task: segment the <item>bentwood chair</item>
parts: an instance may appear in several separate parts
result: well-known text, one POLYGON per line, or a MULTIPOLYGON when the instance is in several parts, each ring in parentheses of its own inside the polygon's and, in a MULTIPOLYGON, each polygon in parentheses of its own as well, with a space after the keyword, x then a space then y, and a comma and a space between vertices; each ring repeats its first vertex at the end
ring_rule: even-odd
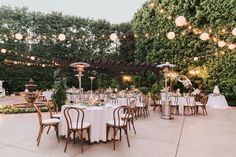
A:
POLYGON ((206 109, 206 105, 208 100, 208 95, 206 95, 202 98, 201 98, 200 102, 196 102, 195 107, 195 113, 198 114, 198 111, 199 107, 202 108, 203 114, 204 116, 208 114, 206 109))
POLYGON ((43 131, 45 127, 51 127, 51 126, 55 127, 56 135, 59 143, 59 137, 58 128, 60 120, 55 118, 45 119, 43 121, 42 116, 42 114, 40 110, 37 106, 37 105, 34 104, 34 106, 36 110, 38 115, 39 125, 39 131, 37 139, 37 146, 39 146, 39 145, 43 131))
POLYGON ((75 145, 75 133, 78 133, 79 135, 80 140, 81 144, 81 151, 83 154, 83 142, 84 138, 83 135, 84 131, 86 131, 88 136, 88 140, 90 143, 90 130, 91 124, 88 122, 84 122, 84 113, 82 109, 75 107, 67 107, 69 108, 65 108, 63 113, 64 113, 65 118, 67 123, 67 138, 65 147, 64 152, 66 152, 67 146, 72 133, 73 133, 73 137, 74 143, 75 145))
POLYGON ((116 140, 115 138, 117 134, 118 130, 120 133, 120 139, 121 141, 121 136, 122 130, 124 131, 127 139, 128 147, 130 147, 130 145, 128 135, 127 122, 131 114, 131 108, 128 106, 120 106, 116 108, 113 113, 113 120, 107 122, 106 125, 106 132, 107 130, 106 137, 106 142, 108 139, 108 135, 110 128, 112 128, 114 132, 113 137, 113 148, 115 151, 115 144, 116 140), (124 110, 125 111, 125 115, 122 119, 121 114, 124 110))
POLYGON ((114 104, 118 104, 118 100, 116 98, 112 97, 108 97, 107 102, 110 103, 114 104))
POLYGON ((127 120, 128 126, 129 126, 129 130, 131 130, 131 125, 132 125, 134 132, 136 135, 136 131, 134 123, 134 118, 136 117, 137 120, 136 109, 137 111, 136 104, 136 100, 134 100, 129 103, 131 104, 126 105, 129 107, 130 111, 130 114, 127 118, 126 116, 126 112, 124 109, 124 113, 121 113, 121 118, 127 120))

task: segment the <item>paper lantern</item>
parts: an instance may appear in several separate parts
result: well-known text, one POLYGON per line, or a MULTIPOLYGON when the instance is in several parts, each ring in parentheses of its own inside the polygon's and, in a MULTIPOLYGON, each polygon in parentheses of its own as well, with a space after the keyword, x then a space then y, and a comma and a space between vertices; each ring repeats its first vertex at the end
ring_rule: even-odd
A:
POLYGON ((170 32, 168 33, 167 34, 167 38, 171 40, 175 38, 175 33, 174 32, 170 32))
POLYGON ((17 34, 16 32, 15 37, 17 40, 21 40, 23 38, 22 34, 18 33, 17 34))
POLYGON ((232 33, 235 37, 236 35, 236 29, 235 27, 232 31, 232 33))
POLYGON ((220 47, 224 47, 226 45, 225 41, 218 41, 218 46, 220 47))
POLYGON ((176 26, 180 26, 178 27, 184 26, 186 22, 186 18, 183 16, 178 16, 175 20, 175 22, 176 26))
POLYGON ((35 60, 35 57, 33 56, 30 57, 31 60, 35 60))
POLYGON ((231 51, 232 50, 235 48, 235 45, 233 44, 229 44, 228 47, 231 51))
POLYGON ((210 38, 208 33, 205 32, 201 34, 200 37, 201 40, 206 41, 210 38))
POLYGON ((194 57, 194 61, 197 61, 198 59, 198 57, 194 57))
POLYGON ((1 49, 1 53, 6 53, 8 51, 5 49, 1 49))
POLYGON ((116 33, 112 33, 110 36, 110 40, 114 41, 113 42, 117 40, 118 38, 117 34, 116 33))
POLYGON ((66 38, 67 37, 63 34, 59 34, 58 38, 60 41, 64 41, 66 38))

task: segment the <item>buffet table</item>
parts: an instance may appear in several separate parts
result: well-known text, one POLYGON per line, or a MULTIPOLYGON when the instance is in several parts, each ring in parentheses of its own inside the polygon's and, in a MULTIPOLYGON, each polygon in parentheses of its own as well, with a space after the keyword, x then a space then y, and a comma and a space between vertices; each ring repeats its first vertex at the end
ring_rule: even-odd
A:
POLYGON ((216 96, 210 94, 208 98, 208 100, 206 106, 213 108, 225 109, 228 108, 228 104, 226 100, 224 95, 220 95, 216 96))
POLYGON ((67 135, 67 123, 64 114, 64 109, 67 107, 74 107, 83 108, 84 114, 84 122, 89 122, 91 125, 90 138, 90 142, 97 142, 102 141, 106 142, 106 123, 111 120, 113 120, 113 112, 117 106, 106 104, 106 106, 96 106, 88 107, 77 104, 72 104, 74 105, 66 105, 62 106, 61 113, 60 131, 60 135, 64 136, 67 135))

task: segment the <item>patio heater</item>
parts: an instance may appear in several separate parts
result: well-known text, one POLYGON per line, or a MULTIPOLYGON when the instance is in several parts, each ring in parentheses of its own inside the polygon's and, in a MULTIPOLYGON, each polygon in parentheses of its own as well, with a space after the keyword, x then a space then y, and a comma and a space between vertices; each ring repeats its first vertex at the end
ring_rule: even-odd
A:
POLYGON ((82 96, 81 98, 82 92, 81 88, 82 78, 81 80, 82 76, 82 72, 84 71, 84 68, 90 67, 90 64, 82 62, 78 62, 70 64, 70 67, 76 68, 76 69, 78 73, 79 74, 75 76, 78 76, 79 82, 79 94, 80 102, 81 100, 82 96))
POLYGON ((92 96, 93 88, 93 81, 95 78, 96 77, 92 76, 90 78, 89 76, 91 83, 91 94, 92 96))
POLYGON ((164 73, 165 81, 165 100, 161 102, 162 104, 162 113, 161 117, 162 119, 166 119, 170 120, 175 118, 171 116, 171 102, 172 101, 168 100, 168 95, 167 82, 168 78, 167 80, 169 69, 176 66, 177 65, 171 64, 168 62, 167 62, 164 64, 157 65, 158 68, 162 68, 164 73))

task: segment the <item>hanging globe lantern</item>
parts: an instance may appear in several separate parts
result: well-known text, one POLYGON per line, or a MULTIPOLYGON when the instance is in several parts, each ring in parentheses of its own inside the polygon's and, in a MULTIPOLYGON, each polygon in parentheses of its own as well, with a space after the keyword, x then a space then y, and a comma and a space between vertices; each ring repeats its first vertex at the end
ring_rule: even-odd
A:
POLYGON ((175 33, 174 32, 170 32, 168 33, 167 34, 167 38, 171 40, 175 38, 175 33))
POLYGON ((111 39, 114 43, 118 38, 118 37, 116 33, 112 33, 110 36, 110 41, 111 39))
POLYGON ((201 34, 200 37, 201 40, 206 41, 210 39, 208 38, 210 38, 208 33, 205 32, 201 34))
POLYGON ((16 32, 15 37, 17 40, 21 40, 23 38, 22 34, 18 33, 17 34, 16 32))
POLYGON ((229 44, 228 47, 231 51, 232 50, 236 47, 234 44, 229 44))
POLYGON ((3 48, 2 50, 1 48, 1 53, 6 53, 7 51, 7 50, 3 48))
POLYGON ((232 33, 235 37, 236 35, 236 29, 235 27, 232 31, 232 33))
POLYGON ((58 38, 60 41, 64 41, 66 38, 67 37, 63 34, 59 34, 58 38))
POLYGON ((175 20, 175 22, 176 26, 180 27, 185 25, 186 21, 186 18, 183 16, 178 16, 175 20))
POLYGON ((226 45, 225 41, 218 41, 218 46, 220 47, 224 47, 226 45))

